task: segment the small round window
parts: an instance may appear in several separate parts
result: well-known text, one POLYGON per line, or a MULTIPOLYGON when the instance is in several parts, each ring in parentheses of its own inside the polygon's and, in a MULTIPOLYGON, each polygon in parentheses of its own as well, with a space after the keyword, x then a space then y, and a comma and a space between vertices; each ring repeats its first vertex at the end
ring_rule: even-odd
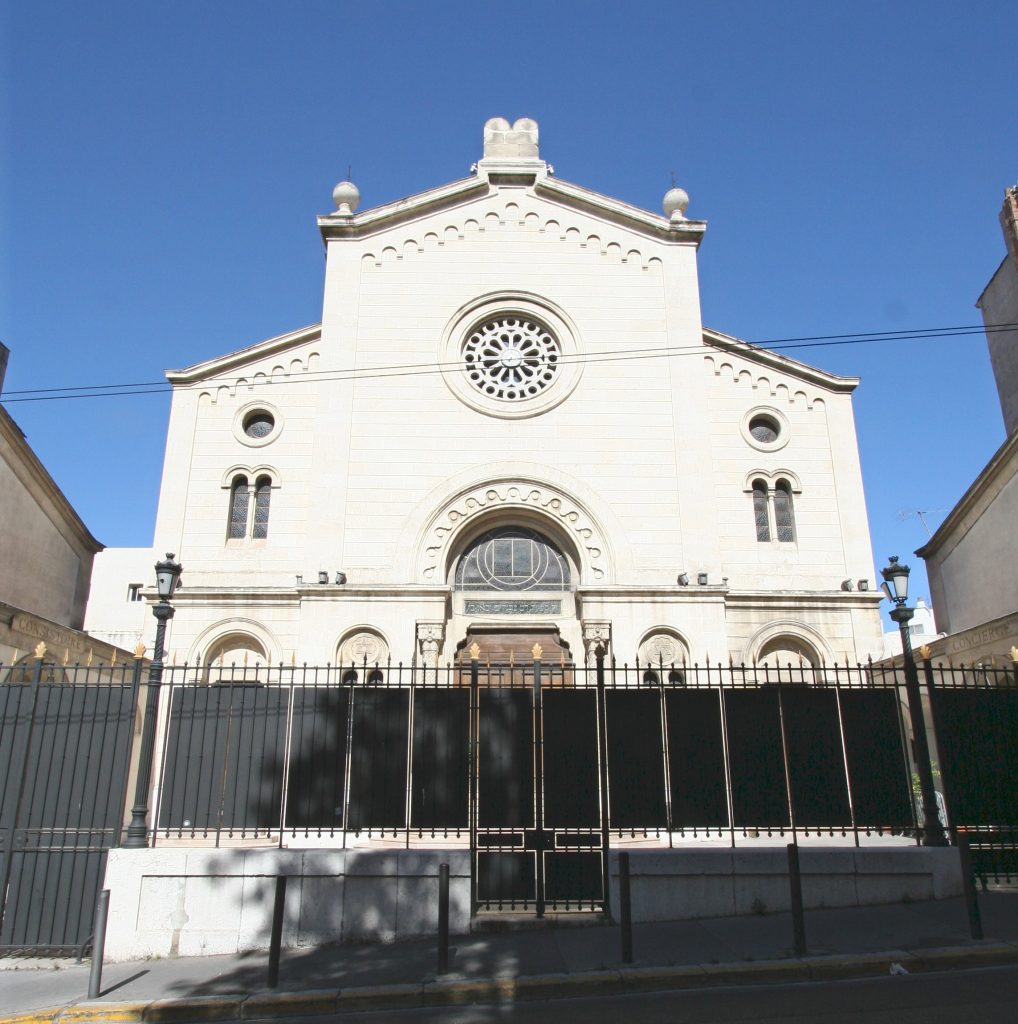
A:
POLYGON ((255 440, 260 440, 270 436, 275 426, 275 420, 271 413, 264 410, 258 410, 248 414, 243 420, 243 430, 246 436, 255 440))
POLYGON ((283 426, 283 417, 280 410, 261 401, 248 404, 236 410, 233 418, 232 431, 237 440, 247 447, 259 448, 273 443, 280 434, 283 426))
POLYGON ((749 431, 754 440, 762 444, 772 444, 778 440, 780 433, 779 424, 772 418, 765 415, 757 415, 750 420, 749 431))
POLYGON ((758 407, 746 411, 741 423, 741 430, 744 438, 752 447, 765 452, 773 452, 782 448, 788 443, 790 435, 788 421, 780 412, 770 407, 758 407))

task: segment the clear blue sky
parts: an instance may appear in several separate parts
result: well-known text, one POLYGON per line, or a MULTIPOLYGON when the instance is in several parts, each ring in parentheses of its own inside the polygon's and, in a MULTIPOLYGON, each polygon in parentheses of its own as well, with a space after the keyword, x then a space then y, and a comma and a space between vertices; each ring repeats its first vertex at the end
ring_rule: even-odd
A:
MULTIPOLYGON (((314 217, 331 209, 330 190, 351 165, 365 208, 463 177, 480 154, 482 122, 492 116, 537 118, 543 153, 561 177, 657 212, 673 173, 692 198, 689 215, 710 222, 699 260, 705 324, 749 340, 978 324, 974 302, 1005 253, 997 218, 1005 187, 1018 179, 1014 2, 823 2, 599 3, 246 2, 10 0, 0 9, 2 95, 0 337, 12 351, 6 389, 158 380, 162 373, 320 320, 323 252, 314 217)), ((927 536, 912 510, 927 510, 935 526, 1003 440, 1003 427, 983 337, 789 351, 823 369, 863 377, 855 404, 876 565, 894 552, 907 561, 927 536)), ((8 404, 38 455, 98 538, 111 547, 151 543, 169 400, 150 396, 8 404)))

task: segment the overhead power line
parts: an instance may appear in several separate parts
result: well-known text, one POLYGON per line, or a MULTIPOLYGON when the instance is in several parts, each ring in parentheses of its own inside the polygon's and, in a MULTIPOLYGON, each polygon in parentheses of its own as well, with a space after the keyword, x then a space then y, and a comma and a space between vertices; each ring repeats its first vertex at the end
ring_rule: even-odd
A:
MULTIPOLYGON (((779 351, 796 348, 813 348, 964 337, 1018 329, 1018 322, 991 326, 973 325, 880 332, 865 332, 780 338, 745 344, 764 351, 779 351)), ((218 386, 275 386, 288 383, 311 383, 396 377, 434 375, 462 367, 462 361, 451 363, 431 362, 330 370, 304 371, 288 374, 282 379, 267 377, 263 380, 253 380, 250 375, 211 378, 218 386)), ((0 403, 49 401, 69 399, 113 397, 172 393, 173 387, 164 380, 138 382, 11 390, 0 393, 0 403)), ((607 362, 694 355, 703 352, 703 345, 611 350, 601 352, 559 356, 558 365, 593 364, 607 362)), ((546 362, 542 359, 526 359, 528 365, 539 366, 546 362)))

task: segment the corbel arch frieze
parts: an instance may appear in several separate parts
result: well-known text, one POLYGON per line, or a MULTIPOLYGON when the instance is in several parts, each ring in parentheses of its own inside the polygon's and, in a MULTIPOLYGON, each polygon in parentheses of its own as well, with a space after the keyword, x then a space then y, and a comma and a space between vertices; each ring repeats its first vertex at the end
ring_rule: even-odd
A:
POLYGON ((444 584, 451 556, 458 547, 464 534, 472 532, 481 521, 510 521, 514 515, 523 515, 539 529, 542 520, 547 522, 551 531, 560 533, 568 539, 579 559, 580 583, 593 584, 610 582, 615 576, 615 561, 608 535, 600 521, 583 502, 565 490, 546 481, 516 477, 489 480, 463 489, 445 501, 425 525, 418 548, 416 578, 423 583, 444 584))

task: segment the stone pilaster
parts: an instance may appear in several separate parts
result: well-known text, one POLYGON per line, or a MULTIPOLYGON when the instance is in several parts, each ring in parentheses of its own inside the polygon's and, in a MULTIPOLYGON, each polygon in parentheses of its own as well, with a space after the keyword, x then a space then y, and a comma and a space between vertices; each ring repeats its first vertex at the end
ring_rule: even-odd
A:
POLYGON ((439 656, 445 638, 445 622, 441 620, 431 620, 429 621, 418 621, 416 625, 416 638, 418 650, 425 665, 437 665, 439 656))
POLYGON ((611 625, 610 621, 584 620, 582 624, 582 632, 586 663, 591 664, 595 662, 597 649, 602 648, 607 659, 610 651, 611 635, 611 625))

